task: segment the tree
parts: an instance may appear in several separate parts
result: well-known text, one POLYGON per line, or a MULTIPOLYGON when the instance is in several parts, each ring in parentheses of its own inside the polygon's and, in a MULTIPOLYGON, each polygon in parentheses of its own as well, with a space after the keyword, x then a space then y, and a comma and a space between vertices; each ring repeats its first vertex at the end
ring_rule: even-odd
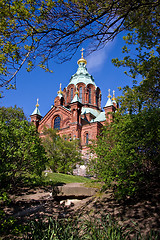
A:
POLYGON ((82 162, 79 146, 78 142, 79 141, 75 140, 68 141, 67 137, 61 137, 57 135, 57 131, 53 129, 45 129, 44 131, 45 137, 43 140, 43 145, 46 151, 48 159, 49 159, 48 164, 49 167, 55 172, 66 173, 70 172, 71 174, 76 165, 76 164, 82 162))
MULTIPOLYGON (((125 43, 126 44, 123 48, 123 52, 125 56, 122 61, 117 58, 112 60, 114 64, 118 67, 122 66, 128 69, 124 72, 133 79, 133 87, 126 86, 123 90, 123 95, 120 99, 121 106, 121 110, 125 110, 130 112, 138 112, 145 108, 156 107, 160 107, 160 69, 159 71, 160 63, 160 40, 159 36, 160 32, 160 24, 159 13, 160 7, 158 7, 151 13, 151 9, 146 9, 145 11, 147 15, 146 17, 139 13, 139 17, 141 17, 141 21, 138 25, 129 27, 127 36, 124 37, 125 43), (136 79, 140 78, 139 83, 136 79)), ((126 21, 125 25, 134 20, 134 15, 131 15, 126 21)))
POLYGON ((93 159, 90 167, 95 175, 95 172, 99 178, 106 182, 107 186, 114 186, 116 194, 120 197, 124 197, 127 195, 132 195, 142 187, 142 185, 147 185, 148 181, 153 179, 153 176, 156 176, 159 182, 160 151, 159 147, 160 143, 160 131, 159 127, 160 119, 159 114, 160 100, 159 96, 160 92, 159 69, 159 65, 160 59, 159 54, 160 50, 159 33, 159 7, 156 7, 152 13, 150 8, 144 9, 145 15, 141 11, 129 14, 124 24, 127 27, 128 33, 124 38, 126 44, 123 48, 123 52, 125 56, 122 61, 117 58, 112 60, 116 67, 122 66, 126 68, 125 74, 131 77, 133 81, 133 87, 125 86, 123 89, 123 95, 119 98, 120 108, 114 116, 114 120, 112 124, 104 128, 93 149, 97 156, 97 158, 93 159), (128 24, 134 22, 134 17, 141 18, 141 21, 134 25, 130 25, 128 24), (140 79, 140 84, 137 80, 138 76, 140 79), (132 48, 128 49, 128 44, 132 48))
POLYGON ((8 108, 2 107, 0 109, 0 184, 3 188, 7 183, 12 184, 16 184, 16 178, 22 176, 29 174, 36 174, 40 176, 42 172, 45 168, 45 165, 47 160, 45 156, 45 152, 38 134, 36 131, 35 126, 31 125, 26 119, 22 110, 22 109, 16 107, 12 108, 12 107, 8 108))
POLYGON ((71 58, 81 44, 91 42, 91 51, 93 51, 100 47, 102 47, 109 41, 114 39, 119 32, 130 29, 141 24, 143 18, 145 21, 148 17, 152 20, 154 20, 154 15, 158 13, 159 1, 157 0, 128 1, 124 0, 111 1, 70 0, 66 1, 60 0, 35 0, 0 0, 0 8, 1 12, 0 19, 0 30, 1 34, 0 43, 0 71, 1 75, 0 84, 1 87, 14 87, 14 80, 16 75, 26 61, 27 63, 27 70, 29 71, 37 64, 48 72, 49 70, 48 60, 58 57, 61 62, 71 58))
POLYGON ((134 115, 128 114, 123 116, 117 112, 114 121, 112 124, 105 127, 104 128, 96 143, 93 147, 94 152, 96 153, 97 157, 93 159, 90 164, 90 171, 94 174, 96 174, 98 178, 105 182, 107 186, 114 188, 114 192, 119 198, 123 197, 130 196, 134 194, 156 176, 157 176, 159 180, 160 163, 160 109, 153 108, 155 109, 146 109, 139 113, 134 115))

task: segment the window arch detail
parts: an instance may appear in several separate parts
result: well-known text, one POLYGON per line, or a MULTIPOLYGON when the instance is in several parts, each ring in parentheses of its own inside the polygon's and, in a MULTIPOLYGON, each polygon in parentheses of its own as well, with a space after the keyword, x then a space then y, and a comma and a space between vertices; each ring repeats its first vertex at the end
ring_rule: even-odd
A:
POLYGON ((70 101, 74 100, 73 99, 73 88, 71 88, 71 93, 70 97, 71 97, 70 101))
POLYGON ((97 108, 99 105, 99 94, 100 93, 96 92, 96 102, 97 108))
POLYGON ((54 129, 58 129, 59 131, 60 127, 60 123, 61 119, 58 115, 54 120, 54 129))
POLYGON ((89 87, 89 103, 91 103, 91 87, 89 87))
POLYGON ((79 97, 81 104, 82 102, 82 87, 80 87, 79 90, 79 97))

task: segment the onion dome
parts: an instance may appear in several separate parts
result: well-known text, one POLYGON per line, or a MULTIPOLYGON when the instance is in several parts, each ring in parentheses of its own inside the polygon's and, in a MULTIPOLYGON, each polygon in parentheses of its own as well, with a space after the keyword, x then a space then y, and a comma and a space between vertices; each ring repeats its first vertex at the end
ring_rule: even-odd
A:
POLYGON ((83 83, 87 86, 88 84, 92 84, 93 85, 97 88, 96 83, 95 85, 94 79, 88 72, 86 67, 87 61, 84 59, 83 54, 84 49, 82 48, 81 58, 79 59, 77 63, 78 63, 78 67, 77 72, 73 75, 72 76, 70 80, 70 84, 69 82, 68 86, 72 84, 76 85, 75 86, 79 83, 83 83))
POLYGON ((84 63, 86 66, 87 62, 84 58, 83 55, 83 51, 86 50, 82 48, 81 53, 82 51, 81 56, 81 57, 77 62, 78 66, 80 63, 84 63))
POLYGON ((37 115, 41 116, 40 112, 38 107, 39 107, 38 101, 40 100, 38 98, 37 101, 36 107, 32 114, 31 113, 31 117, 33 115, 37 115))

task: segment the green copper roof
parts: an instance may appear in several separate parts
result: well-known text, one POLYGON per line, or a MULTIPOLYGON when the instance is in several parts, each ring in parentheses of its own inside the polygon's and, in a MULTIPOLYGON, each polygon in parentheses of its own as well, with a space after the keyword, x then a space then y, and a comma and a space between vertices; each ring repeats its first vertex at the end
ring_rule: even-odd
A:
POLYGON ((85 114, 90 113, 96 117, 101 113, 99 110, 94 109, 90 108, 82 107, 81 115, 85 114))
POLYGON ((68 87, 71 83, 72 84, 76 85, 81 82, 85 84, 85 85, 92 84, 96 87, 97 87, 94 81, 94 78, 89 74, 87 70, 86 65, 84 62, 80 62, 78 66, 77 72, 73 75, 72 76, 70 80, 70 84, 69 82, 68 87))
POLYGON ((106 112, 101 112, 96 118, 91 120, 91 122, 98 122, 105 121, 106 120, 105 113, 106 112))
POLYGON ((37 106, 31 115, 35 115, 36 114, 41 116, 40 112, 38 108, 37 106))
POLYGON ((113 104, 112 100, 110 99, 112 98, 108 98, 108 100, 105 106, 106 107, 114 105, 113 104))
POLYGON ((80 100, 77 93, 76 95, 75 93, 75 95, 72 101, 70 102, 72 103, 76 102, 80 102, 80 100))

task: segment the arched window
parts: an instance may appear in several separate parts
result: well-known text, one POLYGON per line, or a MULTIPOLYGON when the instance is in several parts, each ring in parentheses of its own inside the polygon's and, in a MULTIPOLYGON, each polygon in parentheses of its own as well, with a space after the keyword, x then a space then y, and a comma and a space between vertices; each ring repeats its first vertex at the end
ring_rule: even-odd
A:
POLYGON ((87 146, 89 141, 88 133, 86 133, 86 137, 85 142, 87 146))
POLYGON ((91 88, 89 88, 89 103, 91 103, 91 88))
POLYGON ((82 87, 80 87, 79 90, 79 97, 81 104, 82 102, 82 87))
POLYGON ((60 122, 61 120, 59 116, 57 116, 54 121, 54 129, 58 129, 59 131, 60 127, 60 122))
POLYGON ((71 102, 73 98, 73 88, 71 88, 71 102))
POLYGON ((96 92, 96 104, 98 108, 98 106, 99 94, 100 93, 96 92))
POLYGON ((67 103, 67 91, 65 94, 65 106, 67 103))

